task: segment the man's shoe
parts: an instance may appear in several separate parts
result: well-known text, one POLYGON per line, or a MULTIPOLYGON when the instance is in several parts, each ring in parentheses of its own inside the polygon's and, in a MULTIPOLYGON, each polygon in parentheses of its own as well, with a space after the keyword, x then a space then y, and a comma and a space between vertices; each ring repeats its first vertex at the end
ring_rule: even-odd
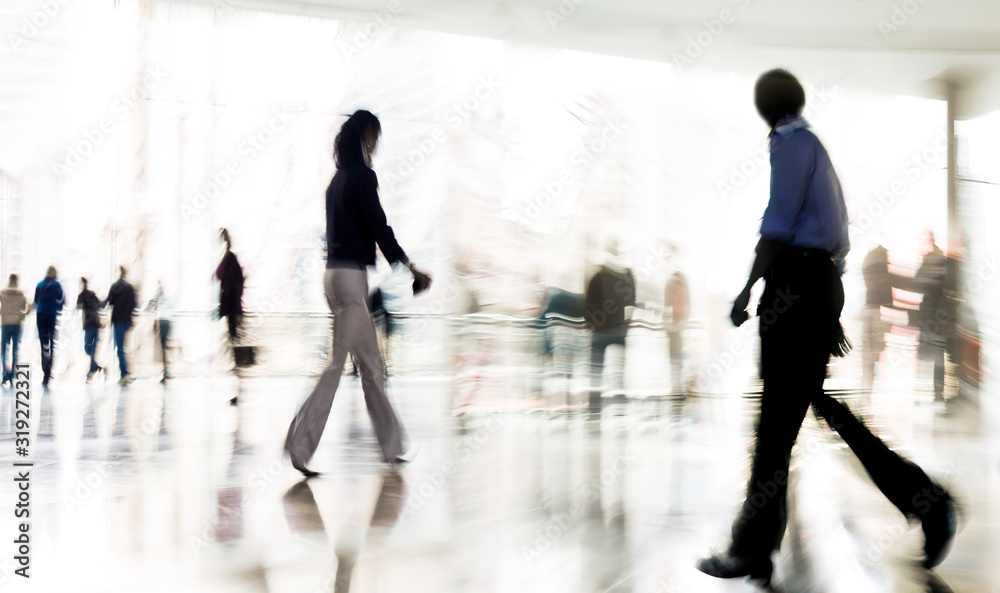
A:
POLYGON ((947 555, 957 529, 957 521, 955 505, 949 493, 945 491, 942 495, 921 518, 921 524, 925 537, 925 558, 923 562, 924 567, 930 569, 941 563, 947 555))
POLYGON ((769 587, 773 569, 770 557, 756 561, 732 555, 728 553, 717 554, 700 560, 697 565, 697 569, 704 573, 717 578, 731 578, 748 577, 756 586, 769 587))

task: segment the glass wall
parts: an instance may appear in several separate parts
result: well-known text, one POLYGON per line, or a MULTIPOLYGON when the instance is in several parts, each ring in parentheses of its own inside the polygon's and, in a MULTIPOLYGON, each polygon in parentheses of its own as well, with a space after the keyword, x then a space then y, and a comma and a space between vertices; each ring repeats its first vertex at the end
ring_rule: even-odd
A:
MULTIPOLYGON (((726 319, 731 301, 746 279, 768 190, 767 130, 752 106, 753 76, 692 70, 675 74, 670 65, 425 31, 401 30, 375 20, 351 23, 203 6, 124 0, 75 8, 78 26, 64 28, 67 52, 56 65, 60 101, 30 150, 4 162, 4 270, 19 271, 31 285, 54 263, 75 299, 77 277, 86 274, 102 297, 122 264, 145 299, 161 279, 190 323, 180 336, 188 361, 208 361, 221 329, 207 318, 217 296, 212 274, 221 256, 218 228, 227 227, 248 279, 244 305, 291 348, 316 352, 324 331, 303 342, 297 318, 326 313, 322 292, 324 191, 333 173, 332 139, 346 115, 361 107, 375 112, 383 121, 383 136, 374 166, 380 180, 382 202, 405 250, 436 277, 427 296, 410 296, 408 275, 381 264, 371 283, 382 287, 391 311, 419 314, 491 313, 529 317, 538 315, 548 288, 582 293, 586 281, 616 243, 620 260, 636 274, 640 301, 661 304, 666 281, 676 269, 686 273, 691 287, 698 363, 704 370, 740 349, 732 376, 746 376, 753 363, 753 333, 733 330, 726 319)), ((809 83, 806 114, 833 157, 850 204, 853 248, 847 277, 849 321, 864 301, 859 261, 881 239, 896 254, 916 253, 926 228, 946 236, 944 105, 936 101, 809 83)), ((899 255, 893 264, 912 273, 917 260, 899 255)), ((728 390, 737 386, 711 379, 705 388, 728 390)), ((655 323, 658 312, 637 313, 655 323)), ((291 368, 303 356, 287 356, 291 368)))

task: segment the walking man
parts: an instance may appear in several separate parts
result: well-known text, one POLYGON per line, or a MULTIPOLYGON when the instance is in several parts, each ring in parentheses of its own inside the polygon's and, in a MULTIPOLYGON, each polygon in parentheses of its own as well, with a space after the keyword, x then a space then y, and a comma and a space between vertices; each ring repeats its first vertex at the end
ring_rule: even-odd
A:
POLYGON ((101 302, 94 292, 88 288, 88 279, 81 276, 81 290, 77 300, 77 308, 82 310, 82 320, 84 332, 84 341, 85 353, 90 356, 90 365, 86 381, 91 382, 96 372, 105 370, 96 363, 96 353, 101 325, 100 316, 101 302))
POLYGON ((111 286, 107 299, 103 302, 104 306, 110 305, 112 309, 111 318, 114 342, 118 358, 121 376, 119 384, 124 386, 129 384, 134 380, 129 373, 125 349, 125 340, 126 334, 133 324, 133 318, 136 307, 136 298, 134 289, 126 279, 127 272, 125 266, 120 266, 120 278, 111 286))
POLYGON ((598 419, 602 410, 605 358, 608 346, 619 346, 622 352, 615 370, 616 383, 615 388, 623 388, 624 354, 630 318, 625 307, 637 307, 634 274, 619 260, 617 244, 612 242, 608 247, 607 259, 589 281, 585 292, 584 319, 592 331, 591 350, 591 389, 589 399, 589 413, 598 419))
POLYGON ((785 530, 789 456, 810 403, 844 439, 883 494, 908 518, 920 519, 925 537, 923 565, 929 569, 942 561, 955 531, 955 515, 950 494, 926 475, 918 466, 894 453, 840 402, 822 390, 830 354, 844 356, 848 348, 839 320, 845 298, 841 277, 849 246, 846 208, 839 181, 827 152, 800 114, 805 104, 805 92, 795 77, 784 69, 765 72, 755 84, 755 107, 770 126, 771 195, 762 220, 755 261, 745 287, 734 303, 730 317, 736 327, 746 321, 751 288, 762 277, 766 283, 758 309, 762 374, 764 383, 754 454, 745 502, 732 528, 732 543, 727 552, 700 560, 698 570, 723 579, 746 576, 767 585, 772 571, 771 554, 779 547, 785 530))
POLYGON ((63 289, 57 279, 57 269, 53 266, 49 266, 45 277, 36 287, 33 303, 36 310, 36 321, 41 350, 41 361, 43 373, 43 387, 47 387, 52 375, 53 354, 57 316, 62 310, 65 300, 63 289))

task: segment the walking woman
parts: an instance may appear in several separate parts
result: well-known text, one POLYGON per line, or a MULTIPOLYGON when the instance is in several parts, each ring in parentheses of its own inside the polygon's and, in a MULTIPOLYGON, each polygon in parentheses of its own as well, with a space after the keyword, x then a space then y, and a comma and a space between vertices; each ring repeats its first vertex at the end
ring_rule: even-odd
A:
POLYGON ((227 229, 223 228, 220 232, 220 237, 225 246, 225 252, 215 272, 215 276, 220 282, 219 305, 218 313, 220 317, 225 317, 227 321, 227 329, 230 343, 235 344, 243 318, 243 309, 242 298, 245 280, 242 268, 238 259, 231 249, 231 240, 227 229))
POLYGON ((376 149, 381 131, 380 121, 371 112, 360 110, 349 116, 335 139, 334 156, 337 170, 326 193, 326 207, 328 254, 324 283, 325 292, 334 320, 333 356, 315 388, 290 425, 284 447, 294 467, 307 476, 317 475, 305 465, 313 455, 322 436, 347 356, 349 352, 360 369, 365 402, 386 463, 406 462, 401 426, 385 392, 385 368, 367 303, 368 292, 367 267, 375 265, 375 244, 391 264, 400 263, 408 267, 414 278, 413 289, 415 294, 429 287, 432 279, 413 265, 397 242, 379 201, 377 176, 371 168, 371 158, 376 149))

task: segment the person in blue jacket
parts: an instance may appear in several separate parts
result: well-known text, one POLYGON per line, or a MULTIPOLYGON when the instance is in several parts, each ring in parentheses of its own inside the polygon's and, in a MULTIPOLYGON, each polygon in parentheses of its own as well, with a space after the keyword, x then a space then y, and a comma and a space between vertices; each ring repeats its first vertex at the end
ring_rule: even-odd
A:
POLYGON ((36 321, 41 349, 41 361, 43 373, 43 386, 47 387, 52 375, 52 367, 56 325, 57 317, 61 311, 65 302, 65 298, 63 290, 57 279, 57 269, 53 266, 49 266, 45 277, 36 287, 33 302, 36 314, 36 321))

